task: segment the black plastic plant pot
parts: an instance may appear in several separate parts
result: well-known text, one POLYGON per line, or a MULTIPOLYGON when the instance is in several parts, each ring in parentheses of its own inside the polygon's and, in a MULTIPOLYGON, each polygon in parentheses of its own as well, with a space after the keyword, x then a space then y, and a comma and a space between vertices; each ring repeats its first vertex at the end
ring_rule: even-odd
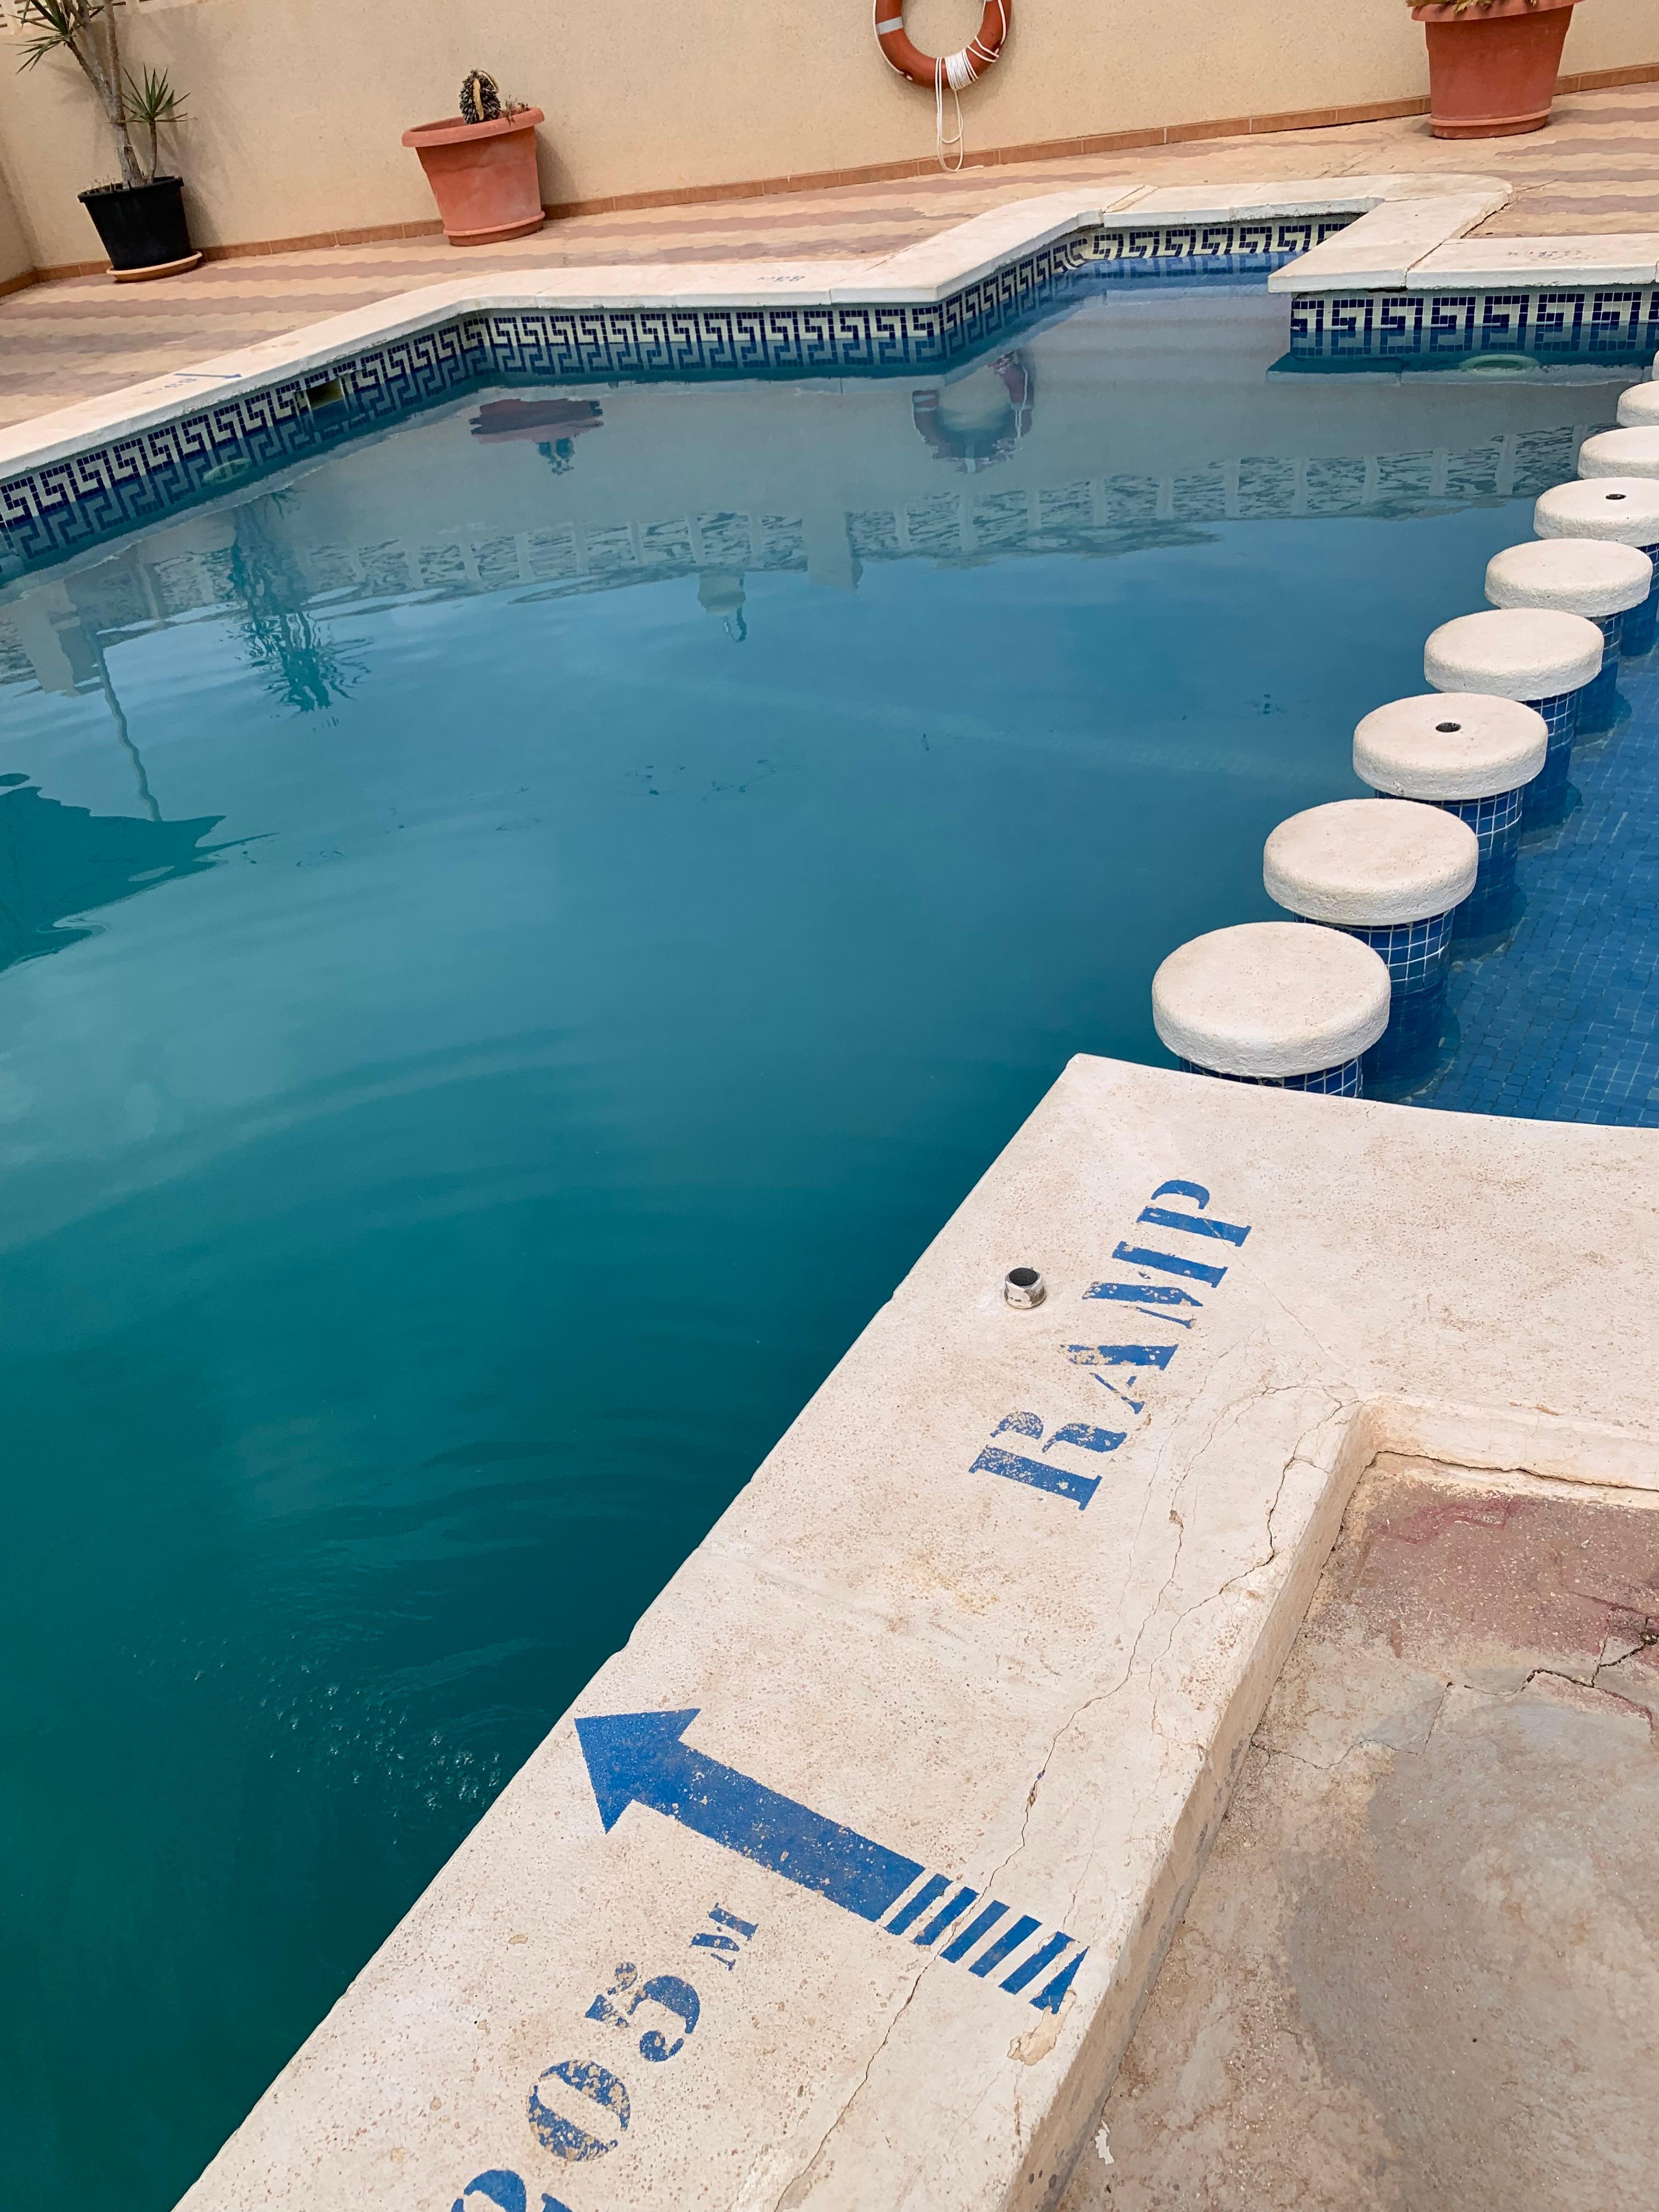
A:
POLYGON ((158 176, 147 185, 114 185, 94 187, 78 195, 95 225, 112 270, 117 272, 161 268, 189 259, 192 252, 182 196, 182 179, 174 176, 158 176))

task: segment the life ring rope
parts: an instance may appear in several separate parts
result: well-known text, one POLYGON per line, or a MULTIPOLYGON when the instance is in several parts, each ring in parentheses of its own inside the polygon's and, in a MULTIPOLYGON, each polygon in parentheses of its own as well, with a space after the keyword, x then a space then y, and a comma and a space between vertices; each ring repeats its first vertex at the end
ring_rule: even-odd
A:
POLYGON ((986 0, 978 31, 963 49, 941 58, 927 55, 914 45, 905 29, 902 0, 872 0, 872 26, 879 50, 895 73, 935 92, 937 148, 941 167, 950 170, 961 168, 964 156, 960 94, 999 58, 1010 28, 1009 0, 986 0), (944 97, 948 88, 955 102, 955 132, 947 136, 945 127, 944 97), (954 151, 954 163, 946 158, 954 151))

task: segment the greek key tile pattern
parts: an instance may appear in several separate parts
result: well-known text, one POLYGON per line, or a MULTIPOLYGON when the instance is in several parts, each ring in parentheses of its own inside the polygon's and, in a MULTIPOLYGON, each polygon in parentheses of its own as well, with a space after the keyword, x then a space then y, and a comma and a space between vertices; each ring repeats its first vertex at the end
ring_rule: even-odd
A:
POLYGON ((1352 216, 1326 215, 1322 216, 1117 228, 1105 227, 1088 234, 1090 258, 1106 265, 1103 273, 1115 277, 1144 273, 1246 273, 1279 267, 1347 227, 1352 216))
POLYGON ((1510 291, 1368 292, 1292 298, 1291 357, 1339 361, 1404 361, 1498 352, 1627 359, 1650 356, 1659 344, 1659 286, 1650 284, 1510 291))
POLYGON ((1348 216, 1281 221, 1081 230, 1024 255, 939 301, 927 304, 541 309, 483 313, 368 349, 329 366, 191 410, 160 427, 96 446, 61 462, 0 482, 0 576, 138 524, 150 524, 182 505, 487 380, 740 377, 807 374, 907 372, 953 362, 1054 307, 1083 286, 1116 269, 1228 270, 1276 265, 1346 225, 1348 216))
POLYGON ((346 434, 384 427, 401 416, 463 391, 488 372, 489 358, 483 326, 475 318, 398 339, 323 369, 180 412, 174 419, 0 483, 0 572, 70 550, 137 524, 152 524, 173 510, 331 444, 346 434))

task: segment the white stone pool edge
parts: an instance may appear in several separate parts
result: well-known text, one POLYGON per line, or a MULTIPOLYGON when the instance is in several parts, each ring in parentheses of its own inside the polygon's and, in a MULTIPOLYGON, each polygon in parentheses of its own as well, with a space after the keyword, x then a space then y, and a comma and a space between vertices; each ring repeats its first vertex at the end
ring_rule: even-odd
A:
POLYGON ((375 2206, 568 2212, 1050 2207, 1084 2145, 1361 1469, 1381 1449, 1598 1486, 1659 1488, 1651 1302, 1659 1247, 1659 1152, 1646 1133, 1490 1119, 1289 1094, 1097 1060, 1075 1060, 719 1522, 184 2201, 190 2212, 375 2206), (967 1887, 976 1899, 928 1948, 927 1913, 895 1936, 831 1893, 869 1879, 868 1855, 908 1862, 931 1914, 967 1887), (817 1887, 763 1863, 795 1817, 840 1824, 817 1887), (1003 1303, 1002 1275, 1028 1262, 1053 1286, 1033 1313, 1003 1303), (946 1948, 989 1900, 1006 1907, 960 1960, 946 1948), (672 1716, 620 1753, 610 1717, 672 1716), (1018 1915, 1033 1924, 988 1974, 974 1972, 1018 1915))
POLYGON ((1268 279, 1273 290, 1349 291, 1462 283, 1640 282, 1659 280, 1659 232, 1613 238, 1465 240, 1465 234, 1508 201, 1510 185, 1493 176, 1401 173, 1225 185, 1161 187, 1121 182, 1035 196, 995 209, 894 254, 861 258, 525 269, 421 288, 0 430, 0 478, 23 474, 288 376, 319 372, 371 344, 428 330, 459 315, 555 306, 583 308, 933 304, 1024 254, 1089 225, 1158 220, 1176 223, 1352 213, 1358 220, 1268 279))

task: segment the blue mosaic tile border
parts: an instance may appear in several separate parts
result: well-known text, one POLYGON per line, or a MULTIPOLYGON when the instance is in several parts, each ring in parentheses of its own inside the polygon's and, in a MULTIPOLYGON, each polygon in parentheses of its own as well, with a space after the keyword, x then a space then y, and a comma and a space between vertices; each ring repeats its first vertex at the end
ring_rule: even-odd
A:
POLYGON ((1091 258, 1114 263, 1193 260, 1247 261, 1255 264, 1285 261, 1307 252, 1358 219, 1351 215, 1329 215, 1293 218, 1273 217, 1205 223, 1170 223, 1136 227, 1127 222, 1085 233, 1091 258))
POLYGON ((548 380, 643 376, 690 378, 935 368, 970 352, 1061 299, 1098 253, 1099 234, 1081 230, 1025 255, 936 302, 706 307, 550 308, 489 313, 482 318, 493 374, 548 380))
POLYGON ((1383 361, 1470 355, 1496 351, 1553 356, 1635 357, 1659 348, 1659 284, 1507 290, 1449 289, 1444 292, 1382 292, 1296 295, 1292 297, 1291 359, 1383 361))
POLYGON ((332 443, 492 380, 718 377, 932 369, 966 356, 1057 304, 1103 270, 1259 265, 1304 252, 1354 218, 1336 216, 1213 224, 1087 228, 1030 252, 939 301, 927 304, 538 309, 480 313, 363 349, 337 362, 179 413, 166 424, 115 440, 0 483, 0 578, 174 511, 332 443))
POLYGON ((386 343, 331 366, 182 410, 172 420, 0 482, 0 552, 17 568, 69 551, 135 525, 152 523, 180 507, 325 447, 349 433, 386 426, 401 416, 465 391, 489 373, 489 354, 482 320, 469 318, 386 343))

